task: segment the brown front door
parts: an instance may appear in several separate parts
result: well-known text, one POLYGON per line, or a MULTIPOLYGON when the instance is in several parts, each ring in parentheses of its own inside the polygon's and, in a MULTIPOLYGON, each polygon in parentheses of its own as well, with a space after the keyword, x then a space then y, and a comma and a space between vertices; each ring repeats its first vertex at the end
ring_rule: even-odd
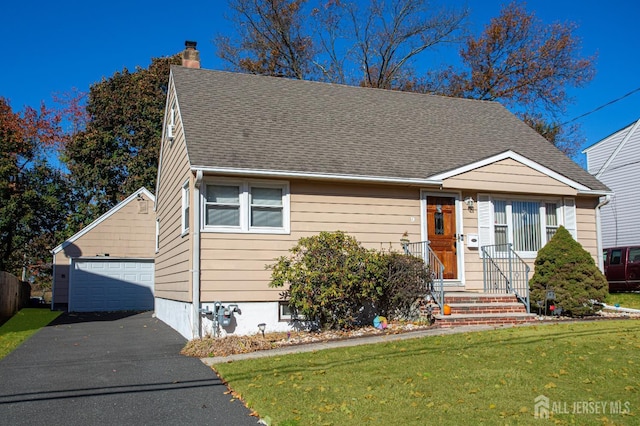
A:
POLYGON ((444 279, 457 279, 457 245, 456 222, 455 197, 437 197, 427 196, 427 212, 426 216, 427 224, 427 233, 431 248, 444 265, 444 279))

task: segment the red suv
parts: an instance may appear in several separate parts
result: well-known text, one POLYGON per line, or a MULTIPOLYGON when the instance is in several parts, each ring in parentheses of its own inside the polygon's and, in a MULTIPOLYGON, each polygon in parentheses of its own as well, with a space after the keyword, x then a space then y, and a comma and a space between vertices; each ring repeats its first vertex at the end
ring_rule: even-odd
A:
POLYGON ((620 247, 605 249, 603 253, 604 255, 604 267, 605 275, 609 284, 609 292, 624 291, 635 291, 640 290, 640 246, 632 246, 630 247, 620 247))

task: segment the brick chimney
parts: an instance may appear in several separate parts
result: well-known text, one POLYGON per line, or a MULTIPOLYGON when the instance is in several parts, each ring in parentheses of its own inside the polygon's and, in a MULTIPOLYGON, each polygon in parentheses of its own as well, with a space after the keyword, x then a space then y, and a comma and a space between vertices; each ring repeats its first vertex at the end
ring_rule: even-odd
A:
POLYGON ((193 41, 185 41, 185 49, 182 53, 182 66, 189 68, 200 68, 200 61, 199 52, 196 48, 197 42, 193 41))

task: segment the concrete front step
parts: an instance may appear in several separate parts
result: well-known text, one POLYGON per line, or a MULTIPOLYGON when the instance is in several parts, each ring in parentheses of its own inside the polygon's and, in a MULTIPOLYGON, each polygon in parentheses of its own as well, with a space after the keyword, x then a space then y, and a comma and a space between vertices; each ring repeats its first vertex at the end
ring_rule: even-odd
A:
POLYGON ((461 314, 441 315, 439 314, 435 316, 436 324, 444 328, 465 325, 481 325, 493 324, 497 325, 516 324, 522 324, 531 323, 536 321, 536 314, 516 313, 494 313, 492 314, 461 314))

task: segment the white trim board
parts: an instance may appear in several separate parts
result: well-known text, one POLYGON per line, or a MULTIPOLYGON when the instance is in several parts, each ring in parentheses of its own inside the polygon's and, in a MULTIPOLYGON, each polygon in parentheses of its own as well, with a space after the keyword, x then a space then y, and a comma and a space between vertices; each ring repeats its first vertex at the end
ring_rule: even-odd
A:
POLYGON ((591 189, 556 172, 540 164, 510 150, 491 157, 472 163, 466 165, 450 171, 431 176, 429 179, 437 181, 441 181, 454 176, 474 170, 481 167, 485 166, 507 159, 512 159, 565 184, 580 191, 590 191, 591 189))
POLYGON ((288 171, 268 170, 241 169, 235 168, 213 167, 191 166, 192 171, 200 170, 205 173, 212 173, 224 175, 241 176, 252 176, 278 178, 297 178, 304 179, 337 180, 363 182, 420 185, 433 185, 438 186, 442 184, 441 180, 410 178, 387 177, 381 176, 348 175, 321 173, 315 173, 288 171))

